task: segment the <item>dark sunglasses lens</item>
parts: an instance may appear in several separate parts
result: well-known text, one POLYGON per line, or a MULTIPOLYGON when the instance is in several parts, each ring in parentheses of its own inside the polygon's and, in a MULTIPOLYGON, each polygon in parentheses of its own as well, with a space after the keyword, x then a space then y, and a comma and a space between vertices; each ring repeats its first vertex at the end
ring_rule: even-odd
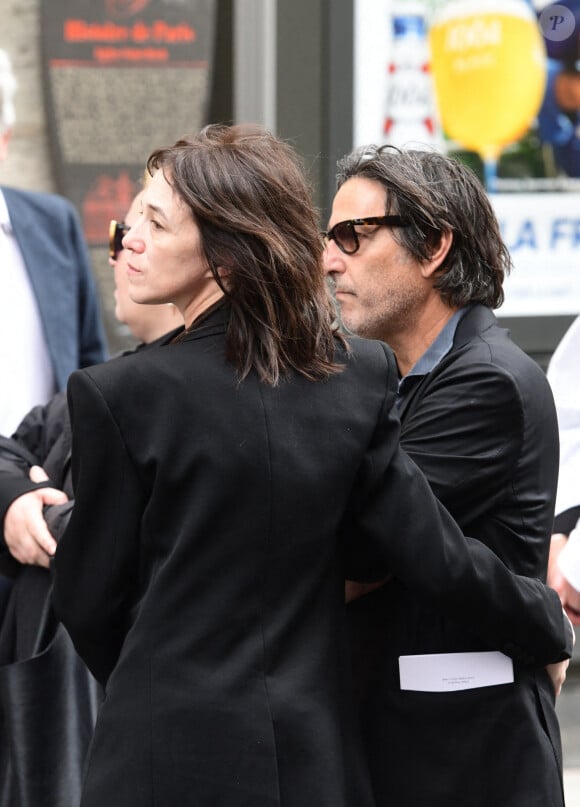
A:
POLYGON ((352 254, 358 250, 358 243, 353 225, 349 221, 339 223, 333 228, 332 233, 335 240, 340 249, 347 254, 352 254))
POLYGON ((122 240, 124 236, 128 231, 128 227, 122 223, 112 221, 111 223, 109 237, 109 251, 110 255, 113 259, 117 258, 119 253, 123 249, 122 240))

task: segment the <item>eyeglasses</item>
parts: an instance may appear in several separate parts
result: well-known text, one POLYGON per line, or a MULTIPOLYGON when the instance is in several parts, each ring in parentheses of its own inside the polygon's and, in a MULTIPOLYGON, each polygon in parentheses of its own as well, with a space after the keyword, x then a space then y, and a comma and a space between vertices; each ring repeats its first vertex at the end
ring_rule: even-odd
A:
POLYGON ((119 222, 111 219, 109 229, 109 255, 113 260, 117 259, 118 255, 123 248, 122 239, 129 230, 131 228, 123 222, 119 222))
POLYGON ((379 226, 402 227, 408 226, 409 222, 397 215, 387 215, 384 216, 361 218, 342 221, 333 226, 329 231, 322 233, 324 244, 327 248, 329 241, 334 240, 337 246, 344 254, 351 255, 357 252, 360 248, 359 235, 354 227, 365 226, 379 226))

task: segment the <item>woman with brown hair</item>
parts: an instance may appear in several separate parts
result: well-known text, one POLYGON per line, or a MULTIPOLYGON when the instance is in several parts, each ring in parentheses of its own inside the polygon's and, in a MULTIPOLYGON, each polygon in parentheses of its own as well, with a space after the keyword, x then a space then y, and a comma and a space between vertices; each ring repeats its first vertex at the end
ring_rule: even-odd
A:
POLYGON ((56 551, 55 606, 82 657, 106 689, 91 750, 82 807, 172 806, 221 807, 365 807, 373 804, 351 708, 343 599, 347 556, 354 560, 347 570, 374 580, 392 571, 447 608, 460 610, 510 653, 527 652, 543 663, 562 657, 569 646, 557 597, 535 581, 514 579, 486 547, 469 544, 434 498, 420 473, 398 448, 399 424, 394 410, 397 376, 393 356, 385 344, 338 336, 321 266, 322 246, 306 180, 295 152, 286 143, 256 128, 209 126, 199 134, 153 152, 148 163, 153 178, 143 195, 140 215, 124 238, 132 300, 143 303, 175 303, 187 326, 161 346, 73 374, 68 387, 73 430, 73 478, 76 498, 70 524, 56 551), (389 541, 389 524, 405 523, 406 541, 389 541))

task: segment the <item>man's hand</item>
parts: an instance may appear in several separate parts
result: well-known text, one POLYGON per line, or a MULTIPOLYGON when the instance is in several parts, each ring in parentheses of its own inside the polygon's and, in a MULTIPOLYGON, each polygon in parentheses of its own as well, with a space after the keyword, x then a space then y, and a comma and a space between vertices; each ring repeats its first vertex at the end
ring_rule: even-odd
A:
POLYGON ((558 557, 566 545, 569 536, 562 534, 556 534, 552 536, 550 548, 547 579, 548 585, 556 590, 559 595, 565 611, 573 625, 580 626, 580 592, 571 586, 564 576, 558 564, 558 557))
POLYGON ((548 665, 546 669, 551 679, 555 692, 557 698, 560 694, 564 683, 565 682, 567 670, 570 662, 568 659, 564 661, 548 665))
POLYGON ((580 626, 580 592, 570 585, 564 577, 562 583, 558 591, 563 606, 566 613, 573 625, 580 626))
POLYGON ((558 533, 551 536, 547 575, 547 584, 554 589, 560 594, 560 590, 564 581, 564 578, 559 568, 558 561, 559 554, 566 545, 568 536, 564 534, 558 533))
MULTIPOLYGON (((564 661, 548 665, 547 665, 546 669, 551 679, 555 691, 556 697, 560 695, 565 679, 570 660, 569 659, 564 661)), ((569 627, 572 633, 573 645, 574 646, 576 640, 573 625, 567 614, 566 610, 564 608, 564 619, 568 621, 569 627)))
MULTIPOLYGON (((63 504, 68 501, 67 495, 61 490, 47 487, 25 493, 14 500, 7 510, 4 521, 4 537, 7 547, 14 558, 22 564, 37 565, 47 568, 57 545, 46 524, 43 514, 43 506, 63 504)), ((35 465, 30 472, 30 479, 35 482, 46 481, 48 478, 43 470, 35 465)))

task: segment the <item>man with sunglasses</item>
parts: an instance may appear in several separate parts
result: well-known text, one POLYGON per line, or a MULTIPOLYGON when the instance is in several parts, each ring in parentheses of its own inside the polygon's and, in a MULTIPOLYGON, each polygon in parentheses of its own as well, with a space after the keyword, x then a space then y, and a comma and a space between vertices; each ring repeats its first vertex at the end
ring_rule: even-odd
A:
MULTIPOLYGON (((398 397, 402 446, 423 470, 433 490, 465 532, 490 546, 514 572, 545 579, 559 460, 557 426, 552 394, 542 370, 512 342, 491 311, 503 302, 502 282, 512 264, 494 213, 481 184, 468 168, 438 153, 369 147, 353 153, 339 163, 337 189, 325 238, 325 264, 345 328, 359 335, 388 342, 396 355, 400 376, 398 397)), ((554 689, 546 670, 514 663, 513 680, 496 669, 484 677, 483 664, 499 662, 499 656, 462 625, 443 616, 392 579, 371 592, 349 584, 351 622, 354 677, 377 804, 440 807, 539 807, 563 805, 561 748, 554 689)))

